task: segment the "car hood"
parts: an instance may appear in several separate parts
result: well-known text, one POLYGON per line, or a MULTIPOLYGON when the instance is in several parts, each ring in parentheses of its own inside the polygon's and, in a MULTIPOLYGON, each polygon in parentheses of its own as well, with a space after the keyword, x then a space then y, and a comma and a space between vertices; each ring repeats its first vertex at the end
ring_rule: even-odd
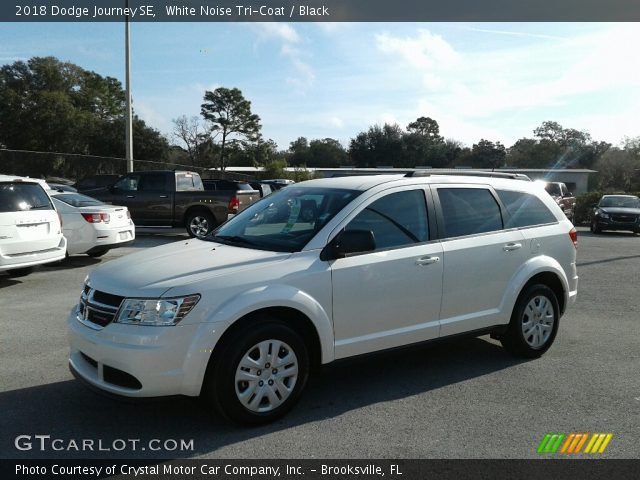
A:
POLYGON ((206 241, 192 239, 148 249, 119 258, 97 268, 90 274, 89 279, 92 288, 119 296, 159 297, 173 287, 181 287, 210 278, 226 275, 249 269, 253 270, 287 259, 291 253, 273 252, 237 247, 206 241))
POLYGON ((598 209, 606 213, 615 214, 636 214, 636 215, 640 214, 640 208, 620 207, 598 207, 598 209))

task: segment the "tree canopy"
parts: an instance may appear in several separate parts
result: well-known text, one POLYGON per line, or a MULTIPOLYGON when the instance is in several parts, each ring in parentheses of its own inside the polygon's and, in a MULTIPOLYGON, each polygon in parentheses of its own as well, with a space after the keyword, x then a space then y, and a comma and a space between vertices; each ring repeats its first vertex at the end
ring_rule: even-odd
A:
MULTIPOLYGON (((105 77, 68 62, 63 62, 53 57, 35 57, 26 62, 20 61, 0 67, 0 143, 10 149, 120 157, 124 156, 125 115, 125 95, 121 83, 113 77, 105 77)), ((139 117, 134 117, 134 158, 159 160, 167 151, 168 143, 157 131, 149 127, 139 117)))
POLYGON ((254 142, 258 140, 261 128, 260 119, 258 115, 252 113, 250 101, 245 99, 241 91, 237 88, 227 88, 221 87, 211 91, 206 91, 204 95, 204 102, 201 106, 201 114, 209 124, 209 132, 212 139, 220 138, 219 144, 220 146, 218 166, 223 172, 226 167, 227 143, 239 143, 254 142))

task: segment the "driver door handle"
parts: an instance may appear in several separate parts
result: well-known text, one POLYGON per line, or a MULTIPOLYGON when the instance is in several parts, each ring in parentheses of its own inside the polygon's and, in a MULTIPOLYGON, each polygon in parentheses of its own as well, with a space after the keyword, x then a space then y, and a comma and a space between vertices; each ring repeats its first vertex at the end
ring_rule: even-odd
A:
POLYGON ((440 257, 436 256, 425 256, 427 257, 422 257, 417 259, 416 261, 416 265, 427 265, 437 263, 440 261, 440 257))
POLYGON ((503 248, 504 251, 512 251, 520 249, 522 246, 522 244, 520 243, 509 243, 503 246, 503 248))
POLYGON ((135 198, 135 195, 126 195, 126 198, 135 198))

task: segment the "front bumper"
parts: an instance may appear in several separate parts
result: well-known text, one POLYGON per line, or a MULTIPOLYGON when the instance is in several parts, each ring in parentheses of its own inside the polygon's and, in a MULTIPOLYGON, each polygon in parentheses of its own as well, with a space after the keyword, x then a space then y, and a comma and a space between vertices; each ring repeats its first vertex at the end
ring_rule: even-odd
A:
POLYGON ((70 344, 69 367, 75 374, 92 386, 113 394, 130 397, 151 397, 177 395, 198 396, 200 392, 205 371, 214 346, 223 331, 219 324, 208 323, 165 327, 137 326, 112 323, 99 330, 92 329, 77 320, 77 308, 73 308, 67 320, 70 344))
POLYGON ((640 224, 638 221, 630 222, 618 222, 614 220, 610 219, 604 219, 596 216, 595 222, 598 228, 602 230, 628 231, 632 231, 636 232, 640 231, 640 224))

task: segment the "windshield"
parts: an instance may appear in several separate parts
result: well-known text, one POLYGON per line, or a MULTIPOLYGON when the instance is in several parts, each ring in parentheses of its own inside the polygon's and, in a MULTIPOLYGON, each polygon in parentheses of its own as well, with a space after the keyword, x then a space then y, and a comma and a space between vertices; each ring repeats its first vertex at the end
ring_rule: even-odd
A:
POLYGON ((545 189, 550 195, 555 196, 562 196, 561 188, 559 184, 553 183, 547 183, 545 187, 545 189))
POLYGON ((599 206, 602 207, 610 207, 633 208, 640 208, 640 200, 638 197, 624 196, 609 196, 601 199, 599 206))
POLYGON ((300 251, 318 231, 352 200, 362 192, 342 189, 308 188, 291 186, 275 193, 254 204, 214 231, 205 240, 218 242, 242 247, 273 251, 286 252, 300 251))
POLYGON ((67 194, 53 195, 53 197, 71 206, 75 207, 98 206, 104 205, 104 203, 94 198, 85 195, 72 193, 73 194, 67 194))

